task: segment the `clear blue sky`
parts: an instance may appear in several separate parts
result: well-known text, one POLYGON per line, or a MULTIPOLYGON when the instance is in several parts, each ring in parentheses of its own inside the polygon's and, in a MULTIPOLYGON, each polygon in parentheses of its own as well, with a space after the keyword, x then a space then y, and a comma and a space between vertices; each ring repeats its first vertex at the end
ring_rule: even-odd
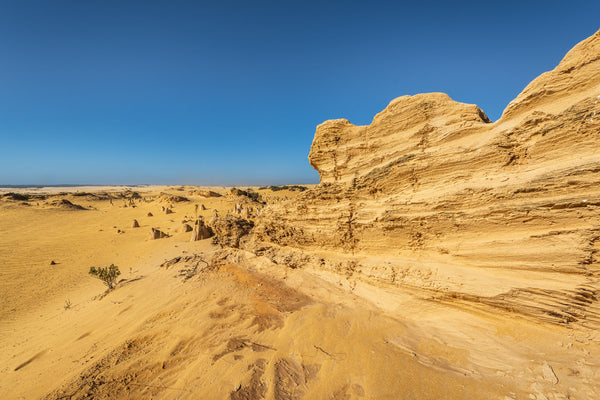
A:
POLYGON ((495 121, 505 107, 534 77, 554 67, 571 47, 600 29, 600 1, 429 1, 425 2, 331 1, 186 1, 0 0, 0 184, 142 184, 270 184, 318 182, 318 175, 308 164, 307 157, 316 126, 326 119, 345 118, 356 124, 366 124, 394 98, 407 94, 437 91, 445 92, 458 101, 477 104, 495 121))

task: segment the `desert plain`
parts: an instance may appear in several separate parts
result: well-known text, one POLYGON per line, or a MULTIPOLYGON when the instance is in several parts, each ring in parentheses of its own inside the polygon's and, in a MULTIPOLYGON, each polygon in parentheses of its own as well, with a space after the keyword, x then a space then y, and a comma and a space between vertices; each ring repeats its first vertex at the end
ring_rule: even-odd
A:
POLYGON ((0 349, 0 394, 7 399, 123 398, 224 399, 596 399, 600 398, 600 49, 600 32, 574 46, 557 67, 533 80, 494 123, 475 105, 460 103, 439 92, 396 98, 365 127, 340 119, 318 125, 308 159, 321 177, 320 185, 254 188, 171 186, 3 189, 0 200, 0 349), (88 274, 90 266, 118 265, 121 274, 113 291, 88 274))

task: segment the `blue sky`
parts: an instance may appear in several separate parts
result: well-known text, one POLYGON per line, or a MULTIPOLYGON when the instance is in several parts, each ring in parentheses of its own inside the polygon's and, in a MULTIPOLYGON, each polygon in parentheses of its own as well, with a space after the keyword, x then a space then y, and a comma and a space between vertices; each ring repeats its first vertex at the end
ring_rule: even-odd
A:
POLYGON ((318 175, 306 161, 316 126, 326 119, 345 118, 356 124, 366 124, 394 98, 404 95, 436 91, 447 92, 454 100, 477 104, 495 121, 508 103, 536 76, 554 67, 571 47, 600 29, 600 1, 407 2, 357 1, 274 1, 270 2, 198 1, 49 1, 0 1, 0 184, 189 184, 222 185, 317 183, 318 175))

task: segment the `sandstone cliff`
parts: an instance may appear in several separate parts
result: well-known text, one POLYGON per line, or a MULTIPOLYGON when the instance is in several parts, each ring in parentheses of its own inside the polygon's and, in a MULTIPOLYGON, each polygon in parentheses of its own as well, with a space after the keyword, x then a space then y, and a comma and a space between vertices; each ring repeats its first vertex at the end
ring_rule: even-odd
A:
POLYGON ((396 98, 366 126, 356 126, 345 120, 329 120, 318 126, 308 159, 321 176, 321 185, 301 195, 299 200, 274 205, 262 211, 249 246, 255 253, 269 255, 273 260, 344 276, 352 288, 360 281, 392 289, 403 287, 422 297, 497 312, 510 311, 534 320, 561 324, 600 327, 600 192, 600 31, 574 47, 554 70, 538 77, 506 108, 501 119, 492 123, 477 106, 455 102, 443 93, 432 93, 396 98))

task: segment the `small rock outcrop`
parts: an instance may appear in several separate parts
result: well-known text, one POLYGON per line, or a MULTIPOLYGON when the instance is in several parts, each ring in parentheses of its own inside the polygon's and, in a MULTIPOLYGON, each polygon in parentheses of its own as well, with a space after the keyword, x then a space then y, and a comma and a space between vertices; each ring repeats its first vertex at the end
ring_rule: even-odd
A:
POLYGON ((151 234, 150 236, 150 240, 152 240, 169 237, 169 235, 156 228, 152 228, 151 234))
POLYGON ((49 205, 54 207, 59 208, 70 210, 86 210, 86 208, 80 205, 76 204, 73 203, 66 199, 60 199, 49 202, 49 205))
POLYGON ((248 196, 248 192, 241 189, 235 188, 236 187, 230 189, 230 191, 231 195, 236 196, 248 196))
POLYGON ((187 202, 190 200, 189 199, 183 196, 166 193, 162 192, 159 197, 161 201, 162 200, 168 202, 176 202, 174 203, 183 202, 187 202))
POLYGON ((192 232, 191 241, 195 241, 202 240, 212 237, 214 233, 210 227, 205 224, 203 218, 197 218, 194 224, 194 227, 192 232))
POLYGON ((214 191, 208 190, 194 190, 189 192, 190 195, 196 195, 202 197, 208 198, 215 197, 221 197, 223 196, 219 193, 214 191))
POLYGON ((260 194, 250 189, 244 190, 233 187, 231 188, 229 193, 229 197, 233 197, 235 199, 244 203, 252 202, 253 203, 258 203, 262 202, 260 194))
POLYGON ((188 232, 192 231, 192 227, 188 224, 187 223, 183 223, 180 229, 179 228, 180 232, 188 232))
POLYGON ((3 195, 2 196, 3 198, 12 200, 17 201, 27 201, 30 199, 30 195, 18 193, 10 192, 3 195))
POLYGON ((240 244, 240 240, 245 236, 249 234, 254 225, 253 222, 234 215, 227 215, 223 216, 216 216, 211 219, 210 224, 215 234, 213 241, 214 244, 217 244, 223 247, 229 247, 238 248, 240 244))

